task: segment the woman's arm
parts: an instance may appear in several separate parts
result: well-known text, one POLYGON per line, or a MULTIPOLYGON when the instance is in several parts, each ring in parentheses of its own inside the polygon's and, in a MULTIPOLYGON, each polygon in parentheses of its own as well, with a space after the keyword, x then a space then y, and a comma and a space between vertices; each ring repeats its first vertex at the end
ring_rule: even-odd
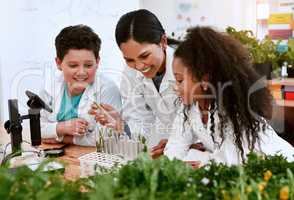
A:
POLYGON ((152 111, 146 103, 144 95, 143 75, 141 76, 134 70, 126 68, 123 73, 121 84, 120 88, 122 97, 123 104, 122 111, 122 118, 128 125, 132 134, 140 134, 146 137, 150 134, 154 125, 155 119, 152 111))

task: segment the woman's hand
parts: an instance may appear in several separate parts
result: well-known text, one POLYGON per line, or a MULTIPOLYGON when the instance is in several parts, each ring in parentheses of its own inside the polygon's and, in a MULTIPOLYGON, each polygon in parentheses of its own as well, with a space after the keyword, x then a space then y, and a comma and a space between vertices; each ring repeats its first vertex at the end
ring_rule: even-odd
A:
POLYGON ((88 122, 85 120, 80 118, 76 118, 67 121, 61 122, 58 123, 56 128, 57 134, 58 136, 73 135, 83 135, 86 133, 88 125, 88 122))
POLYGON ((157 144, 159 145, 154 146, 151 151, 151 156, 154 160, 155 159, 161 156, 162 154, 163 156, 164 149, 168 141, 168 139, 163 139, 157 144))
POLYGON ((112 128, 119 133, 122 133, 124 129, 124 124, 122 119, 121 116, 118 111, 117 111, 111 106, 107 104, 99 104, 94 103, 93 105, 92 103, 91 109, 88 114, 95 115, 95 120, 102 125, 107 127, 112 128))

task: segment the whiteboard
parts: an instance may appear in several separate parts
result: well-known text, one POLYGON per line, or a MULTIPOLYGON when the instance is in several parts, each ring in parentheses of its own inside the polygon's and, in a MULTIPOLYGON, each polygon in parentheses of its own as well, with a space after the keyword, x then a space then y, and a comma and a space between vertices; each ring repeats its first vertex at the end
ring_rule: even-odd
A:
POLYGON ((1 26, 0 37, 0 56, 1 66, 0 71, 2 75, 0 79, 0 87, 1 91, 0 96, 2 101, 0 109, 1 114, 6 121, 8 117, 7 99, 16 98, 19 100, 19 108, 23 115, 27 112, 27 108, 26 104, 27 98, 23 93, 28 89, 37 93, 48 84, 45 80, 54 75, 56 68, 54 61, 55 55, 55 50, 54 41, 56 36, 62 28, 70 25, 85 24, 93 28, 102 40, 100 68, 100 72, 108 74, 117 84, 124 64, 121 54, 115 42, 114 32, 116 23, 121 15, 132 10, 139 8, 139 0, 126 0, 122 1, 112 0, 12 0, 2 0, 0 8, 0 22, 1 26))

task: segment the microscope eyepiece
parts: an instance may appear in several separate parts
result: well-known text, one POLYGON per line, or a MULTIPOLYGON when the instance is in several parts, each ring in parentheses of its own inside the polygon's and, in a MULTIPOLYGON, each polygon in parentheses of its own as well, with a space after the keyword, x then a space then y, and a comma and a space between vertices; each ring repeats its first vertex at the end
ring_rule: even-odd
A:
POLYGON ((32 92, 27 90, 25 93, 26 93, 26 94, 29 98, 28 102, 27 103, 28 106, 33 109, 44 109, 49 112, 51 113, 53 112, 51 108, 37 95, 32 92))

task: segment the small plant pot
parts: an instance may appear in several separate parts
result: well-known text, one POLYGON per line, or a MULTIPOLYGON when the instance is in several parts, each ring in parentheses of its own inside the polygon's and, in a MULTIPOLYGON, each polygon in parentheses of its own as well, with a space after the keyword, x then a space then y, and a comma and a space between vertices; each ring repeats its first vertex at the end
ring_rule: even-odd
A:
POLYGON ((272 67, 272 63, 257 63, 253 64, 253 68, 257 71, 256 72, 262 76, 266 76, 267 80, 270 80, 271 78, 272 67))
POLYGON ((288 77, 290 78, 294 78, 294 68, 293 67, 291 68, 287 68, 288 77))

